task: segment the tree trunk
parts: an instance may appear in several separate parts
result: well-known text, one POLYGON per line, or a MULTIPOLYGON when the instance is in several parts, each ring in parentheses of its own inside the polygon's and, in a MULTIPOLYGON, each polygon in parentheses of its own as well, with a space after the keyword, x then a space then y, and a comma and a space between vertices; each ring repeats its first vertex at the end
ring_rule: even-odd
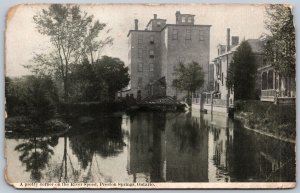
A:
POLYGON ((63 84, 64 88, 64 99, 67 104, 68 100, 68 91, 69 93, 68 88, 68 83, 67 74, 63 81, 64 86, 63 84))
POLYGON ((63 157, 65 164, 64 162, 65 166, 65 170, 64 168, 65 171, 64 180, 67 181, 67 138, 68 137, 64 136, 64 152, 63 157))

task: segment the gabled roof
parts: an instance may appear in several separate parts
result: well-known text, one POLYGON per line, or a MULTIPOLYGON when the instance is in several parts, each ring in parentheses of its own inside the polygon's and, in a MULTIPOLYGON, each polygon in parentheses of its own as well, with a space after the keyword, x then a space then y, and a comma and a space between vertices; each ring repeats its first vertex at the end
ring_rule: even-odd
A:
MULTIPOLYGON (((258 54, 263 54, 264 52, 264 42, 259 39, 247 39, 249 40, 244 40, 248 42, 251 47, 253 53, 258 54)), ((224 53, 216 57, 216 58, 224 56, 232 53, 236 51, 237 51, 237 50, 240 45, 240 44, 237 45, 230 48, 230 51, 224 53)))
POLYGON ((153 20, 155 20, 166 21, 166 19, 150 19, 150 20, 146 26, 147 28, 153 20))
POLYGON ((250 45, 252 49, 252 52, 255 53, 263 53, 264 51, 264 42, 258 39, 248 39, 247 41, 250 45))

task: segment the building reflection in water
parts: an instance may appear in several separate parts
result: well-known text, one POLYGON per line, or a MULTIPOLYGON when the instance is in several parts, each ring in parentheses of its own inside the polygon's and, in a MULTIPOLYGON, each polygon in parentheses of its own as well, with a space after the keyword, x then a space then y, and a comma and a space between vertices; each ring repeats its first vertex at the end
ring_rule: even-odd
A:
POLYGON ((184 182, 203 182, 208 181, 208 156, 207 147, 208 143, 207 136, 207 131, 205 127, 201 127, 201 121, 199 118, 191 117, 191 114, 179 114, 171 113, 167 114, 163 113, 140 113, 131 117, 132 120, 130 126, 130 142, 128 146, 130 157, 128 160, 128 172, 133 175, 133 182, 142 181, 161 182, 165 181, 184 182))
POLYGON ((283 157, 290 158, 295 156, 292 151, 293 144, 285 143, 265 136, 259 135, 245 129, 237 122, 224 116, 214 114, 186 113, 141 113, 131 116, 128 146, 128 173, 133 176, 133 182, 145 181, 150 182, 208 182, 263 181, 294 181, 293 175, 296 168, 288 162, 292 161, 283 157), (280 147, 280 151, 276 151, 273 147, 280 147), (283 172, 287 170, 290 172, 283 172))
POLYGON ((233 138, 234 140, 233 124, 232 120, 225 116, 216 114, 209 114, 211 113, 203 115, 204 124, 203 125, 208 128, 208 148, 209 166, 208 164, 209 181, 212 182, 219 181, 230 182, 231 178, 229 174, 232 158, 233 138))

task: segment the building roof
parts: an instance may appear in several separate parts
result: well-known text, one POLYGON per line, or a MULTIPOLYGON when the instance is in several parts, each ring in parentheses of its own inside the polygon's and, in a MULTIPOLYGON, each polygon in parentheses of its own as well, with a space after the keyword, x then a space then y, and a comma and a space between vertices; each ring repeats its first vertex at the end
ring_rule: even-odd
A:
POLYGON ((184 27, 189 26, 194 27, 192 26, 199 27, 211 27, 211 25, 198 25, 190 24, 192 25, 182 24, 167 24, 160 30, 163 31, 166 27, 171 26, 186 26, 184 27))
MULTIPOLYGON (((258 54, 262 54, 264 51, 264 45, 263 41, 262 41, 258 39, 247 39, 249 40, 244 40, 248 42, 251 47, 253 53, 258 54)), ((216 58, 231 54, 236 51, 237 51, 237 50, 240 45, 240 44, 237 45, 230 48, 230 51, 224 53, 216 57, 216 58)))
POLYGON ((269 64, 270 65, 265 65, 261 67, 260 67, 256 70, 259 71, 266 69, 273 69, 274 67, 273 66, 269 64))
POLYGON ((135 31, 136 32, 159 32, 163 31, 166 27, 171 26, 186 26, 184 27, 188 26, 192 26, 199 27, 199 26, 206 27, 211 27, 211 25, 188 25, 174 24, 165 24, 163 28, 159 31, 145 30, 129 30, 128 35, 127 33, 127 38, 130 34, 130 33, 135 31))
POLYGON ((153 20, 157 20, 166 21, 166 19, 162 19, 156 18, 158 19, 150 19, 150 20, 146 26, 147 28, 153 20))
POLYGON ((252 49, 252 52, 257 53, 263 53, 264 51, 264 45, 263 41, 262 41, 258 39, 248 39, 247 41, 250 45, 252 49))
POLYGON ((145 30, 129 30, 129 33, 128 31, 127 38, 129 36, 131 32, 147 32, 156 33, 161 31, 157 31, 145 30))

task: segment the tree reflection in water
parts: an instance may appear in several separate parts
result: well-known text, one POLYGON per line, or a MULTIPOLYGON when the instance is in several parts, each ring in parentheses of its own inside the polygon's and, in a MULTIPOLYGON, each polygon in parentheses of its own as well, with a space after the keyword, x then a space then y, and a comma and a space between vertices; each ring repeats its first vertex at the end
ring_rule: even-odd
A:
POLYGON ((46 166, 51 156, 54 154, 53 149, 58 143, 58 137, 34 137, 32 138, 26 139, 25 142, 21 143, 15 147, 15 150, 21 152, 21 156, 20 154, 19 159, 26 167, 26 171, 30 171, 31 172, 31 176, 30 176, 33 181, 38 182, 41 180, 42 176, 41 172, 46 166))
POLYGON ((115 156, 123 151, 125 144, 123 140, 123 134, 121 128, 121 118, 112 118, 114 119, 105 120, 100 122, 94 121, 90 123, 82 125, 78 128, 86 132, 83 134, 71 134, 69 138, 70 142, 70 146, 73 152, 79 160, 81 168, 79 169, 87 170, 87 174, 83 178, 83 182, 92 181, 92 168, 94 160, 96 161, 96 166, 101 177, 107 179, 104 181, 110 181, 109 177, 103 175, 99 169, 99 164, 96 158, 96 155, 100 155, 102 157, 106 157, 115 156))
POLYGON ((207 128, 203 126, 203 117, 196 117, 191 115, 191 112, 186 114, 180 114, 173 119, 168 122, 166 131, 167 139, 167 147, 166 158, 167 162, 166 169, 166 181, 183 182, 204 182, 208 181, 208 168, 207 170, 208 162, 208 156, 207 150, 208 146, 207 133, 207 128))
POLYGON ((198 122, 192 120, 190 113, 185 116, 176 118, 174 123, 172 126, 173 131, 175 135, 175 140, 179 142, 179 151, 182 152, 188 152, 192 153, 193 152, 197 152, 201 149, 199 145, 202 140, 201 139, 200 131, 199 130, 200 126, 198 122))

